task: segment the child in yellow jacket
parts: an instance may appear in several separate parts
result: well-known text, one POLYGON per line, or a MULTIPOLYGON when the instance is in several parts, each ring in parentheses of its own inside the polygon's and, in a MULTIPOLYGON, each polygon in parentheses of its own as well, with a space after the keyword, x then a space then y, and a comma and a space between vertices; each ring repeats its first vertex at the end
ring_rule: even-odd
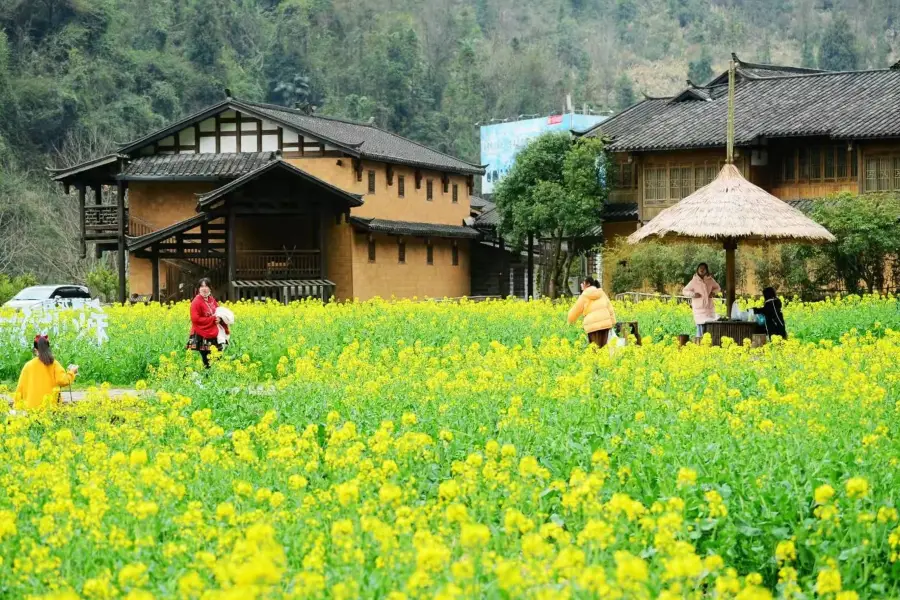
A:
POLYGON ((33 409, 41 407, 45 401, 56 405, 59 401, 59 391, 61 387, 70 385, 75 379, 78 370, 77 366, 70 365, 67 371, 55 359, 50 348, 49 338, 45 335, 37 335, 34 340, 33 349, 34 358, 25 365, 20 375, 15 395, 15 407, 21 409, 33 409))

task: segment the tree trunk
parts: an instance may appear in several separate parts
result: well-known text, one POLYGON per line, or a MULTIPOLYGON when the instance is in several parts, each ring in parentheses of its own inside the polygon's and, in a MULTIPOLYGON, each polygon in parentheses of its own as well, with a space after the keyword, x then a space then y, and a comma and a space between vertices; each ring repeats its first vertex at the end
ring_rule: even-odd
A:
POLYGON ((559 264, 562 242, 562 233, 554 235, 553 246, 549 262, 550 272, 548 278, 549 287, 547 292, 552 299, 558 298, 558 288, 559 264))
POLYGON ((564 290, 564 296, 571 296, 571 290, 568 285, 568 279, 574 254, 572 250, 572 245, 570 239, 569 249, 565 254, 563 258, 562 267, 559 274, 559 289, 564 290))

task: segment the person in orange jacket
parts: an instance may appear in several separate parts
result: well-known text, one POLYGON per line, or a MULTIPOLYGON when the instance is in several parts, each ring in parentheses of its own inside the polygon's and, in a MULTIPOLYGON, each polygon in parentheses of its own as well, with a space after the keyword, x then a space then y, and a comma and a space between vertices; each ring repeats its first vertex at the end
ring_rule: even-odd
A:
POLYGON ((582 293, 568 314, 568 324, 574 324, 580 316, 584 317, 583 326, 590 342, 602 348, 608 343, 610 331, 616 323, 616 319, 613 307, 608 297, 598 282, 591 277, 586 277, 581 284, 582 293))
POLYGON ((68 386, 74 381, 77 375, 78 367, 71 364, 66 371, 52 354, 48 335, 39 335, 34 338, 33 347, 34 358, 23 367, 15 393, 15 408, 32 409, 41 407, 44 403, 57 404, 59 400, 59 392, 61 387, 68 386))

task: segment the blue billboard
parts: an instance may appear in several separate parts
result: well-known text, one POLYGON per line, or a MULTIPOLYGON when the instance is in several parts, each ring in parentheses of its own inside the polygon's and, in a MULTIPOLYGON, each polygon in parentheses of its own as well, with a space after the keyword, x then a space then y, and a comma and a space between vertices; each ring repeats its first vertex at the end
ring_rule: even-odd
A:
POLYGON ((480 128, 481 165, 486 165, 486 172, 482 179, 482 193, 489 194, 494 192, 494 187, 509 171, 519 150, 531 140, 545 133, 553 131, 583 131, 605 120, 604 116, 569 113, 566 114, 484 126, 480 128))

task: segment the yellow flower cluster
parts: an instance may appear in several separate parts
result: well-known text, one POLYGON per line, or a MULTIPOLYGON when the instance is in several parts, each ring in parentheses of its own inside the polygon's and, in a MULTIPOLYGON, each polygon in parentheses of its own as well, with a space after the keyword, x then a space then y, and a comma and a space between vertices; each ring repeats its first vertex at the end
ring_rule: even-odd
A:
MULTIPOLYGON (((548 302, 521 305, 496 321, 491 307, 375 303, 345 307, 271 307, 275 315, 302 314, 312 322, 286 326, 286 348, 225 352, 205 374, 184 351, 170 352, 138 387, 157 392, 111 400, 98 391, 76 406, 12 416, 0 423, 0 589, 11 598, 393 598, 595 598, 734 599, 899 597, 900 529, 894 491, 898 488, 896 421, 900 415, 900 334, 884 327, 876 334, 847 333, 835 341, 788 340, 756 350, 736 344, 718 348, 652 340, 611 353, 562 336, 528 337, 522 321, 555 319, 560 308, 548 302), (338 322, 349 315, 377 330, 406 320, 429 324, 431 334, 407 340, 401 328, 389 340, 330 333, 316 320, 338 322), (489 321, 490 342, 468 336, 477 315, 489 321)), ((145 319, 161 309, 141 308, 145 319)))

